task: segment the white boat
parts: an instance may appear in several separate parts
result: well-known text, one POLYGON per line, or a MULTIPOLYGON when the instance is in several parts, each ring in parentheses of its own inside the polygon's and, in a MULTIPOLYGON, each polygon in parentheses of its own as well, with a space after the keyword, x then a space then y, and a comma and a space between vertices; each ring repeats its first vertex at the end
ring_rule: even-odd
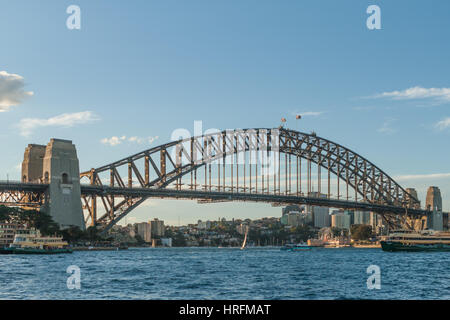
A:
POLYGON ((450 251, 450 233, 431 230, 416 231, 406 230, 398 230, 391 233, 387 236, 382 237, 381 244, 383 252, 384 251, 450 251))
POLYGON ((42 236, 39 230, 34 229, 36 228, 29 229, 21 229, 17 230, 14 239, 13 243, 11 243, 9 247, 0 248, 0 254, 47 254, 68 253, 72 253, 72 249, 69 246, 67 242, 61 237, 42 236))

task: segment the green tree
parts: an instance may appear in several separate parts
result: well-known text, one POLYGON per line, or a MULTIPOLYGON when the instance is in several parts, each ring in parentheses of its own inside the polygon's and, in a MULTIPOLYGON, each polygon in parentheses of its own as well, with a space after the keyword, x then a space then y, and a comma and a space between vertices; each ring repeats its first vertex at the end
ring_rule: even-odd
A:
POLYGON ((47 236, 50 235, 60 234, 60 230, 59 225, 55 222, 53 221, 52 217, 48 214, 44 212, 39 212, 32 210, 28 211, 26 211, 26 212, 33 227, 40 230, 42 234, 47 236))
POLYGON ((173 246, 176 247, 182 247, 186 246, 186 239, 185 239, 183 234, 181 233, 176 233, 173 238, 173 246))
POLYGON ((372 227, 369 225, 352 225, 350 229, 352 239, 357 240, 367 240, 371 238, 372 236, 372 227))
POLYGON ((141 245, 145 244, 145 241, 144 240, 140 235, 136 234, 135 237, 136 240, 139 245, 141 245))
POLYGON ((61 230, 61 234, 63 237, 63 239, 69 242, 74 242, 79 241, 83 239, 85 239, 86 235, 79 227, 74 226, 64 230, 61 230))
POLYGON ((307 241, 307 240, 315 237, 315 231, 310 228, 310 227, 306 225, 302 225, 293 229, 293 231, 291 228, 291 232, 294 234, 297 241, 307 241))
POLYGON ((339 228, 335 227, 333 227, 331 228, 331 232, 334 238, 335 237, 336 237, 340 236, 343 230, 339 228))
POLYGON ((58 234, 60 231, 58 224, 54 222, 52 218, 49 214, 35 210, 25 210, 21 208, 8 207, 4 206, 0 206, 0 222, 13 222, 18 224, 25 225, 30 228, 35 228, 41 231, 42 235, 47 235, 58 234))
POLYGON ((14 208, 7 207, 2 205, 1 207, 0 205, 0 222, 5 222, 9 221, 11 217, 10 217, 13 210, 12 209, 14 208))
POLYGON ((100 235, 100 230, 94 226, 91 226, 87 228, 85 232, 86 234, 86 239, 90 240, 91 241, 97 241, 104 240, 100 235))

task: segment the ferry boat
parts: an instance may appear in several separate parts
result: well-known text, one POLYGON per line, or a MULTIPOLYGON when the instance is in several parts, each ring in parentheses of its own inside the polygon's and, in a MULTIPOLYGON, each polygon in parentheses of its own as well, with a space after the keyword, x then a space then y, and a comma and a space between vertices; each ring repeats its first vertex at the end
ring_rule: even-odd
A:
POLYGON ((440 232, 432 230, 416 231, 402 230, 398 230, 385 237, 381 241, 382 250, 391 252, 396 251, 450 251, 450 232, 440 232))
POLYGON ((283 248, 282 246, 281 250, 288 251, 302 251, 311 250, 312 248, 313 247, 309 245, 304 243, 301 243, 297 244, 286 244, 283 248))
POLYGON ((22 230, 17 230, 12 243, 8 247, 0 248, 0 254, 49 254, 70 253, 74 252, 69 247, 67 242, 62 239, 62 237, 55 237, 41 236, 40 231, 35 229, 24 229, 22 230))

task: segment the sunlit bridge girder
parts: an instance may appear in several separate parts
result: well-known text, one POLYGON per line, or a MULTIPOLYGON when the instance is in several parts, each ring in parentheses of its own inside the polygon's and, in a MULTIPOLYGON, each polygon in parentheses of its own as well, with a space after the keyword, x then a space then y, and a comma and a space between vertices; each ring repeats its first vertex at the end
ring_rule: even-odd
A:
POLYGON ((164 198, 185 198, 201 200, 202 202, 215 201, 227 201, 227 197, 213 196, 231 194, 229 201, 260 201, 274 203, 308 203, 307 199, 321 199, 321 205, 332 205, 345 208, 353 207, 348 203, 358 203, 352 206, 378 212, 389 222, 395 221, 394 216, 409 211, 418 214, 426 214, 420 208, 420 203, 386 173, 362 156, 339 144, 315 135, 282 128, 273 129, 260 128, 254 129, 229 130, 167 143, 81 174, 82 183, 91 185, 90 192, 87 186, 82 187, 82 199, 87 223, 108 229, 147 199, 154 196, 157 190, 171 190, 188 192, 189 196, 173 195, 166 192, 158 196, 164 198), (153 193, 138 192, 145 189, 153 190, 153 193), (264 200, 258 199, 258 195, 264 195, 264 200))

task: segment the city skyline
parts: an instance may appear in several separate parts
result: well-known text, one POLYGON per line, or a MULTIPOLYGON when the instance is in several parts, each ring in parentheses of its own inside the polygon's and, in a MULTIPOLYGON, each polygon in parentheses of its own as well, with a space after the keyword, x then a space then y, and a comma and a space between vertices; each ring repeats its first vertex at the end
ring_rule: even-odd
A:
MULTIPOLYGON (((202 120, 204 130, 211 128, 277 127, 282 117, 287 119, 286 127, 305 132, 315 131, 319 136, 339 142, 374 162, 404 187, 416 188, 423 207, 428 187, 434 185, 441 189, 444 211, 450 211, 450 171, 445 160, 450 157, 450 148, 445 148, 450 132, 450 88, 446 75, 450 69, 447 54, 450 44, 441 40, 448 37, 450 23, 447 18, 448 3, 430 5, 414 1, 379 2, 383 17, 382 30, 368 30, 365 25, 367 2, 330 3, 325 7, 310 1, 299 3, 289 1, 275 7, 266 1, 227 4, 198 1, 189 4, 137 1, 132 5, 110 3, 107 8, 98 3, 79 1, 82 17, 81 30, 68 30, 65 26, 67 2, 39 4, 29 2, 25 11, 23 1, 4 4, 0 16, 0 29, 6 45, 16 50, 1 50, 0 58, 0 141, 7 146, 0 161, 2 179, 20 180, 19 164, 23 159, 23 151, 29 143, 46 144, 50 138, 71 139, 77 147, 81 171, 107 164, 132 154, 169 141, 174 130, 181 128, 194 132, 194 121, 202 120), (18 30, 14 35, 6 32, 11 26, 18 30), (303 114, 301 121, 294 120, 296 114, 303 114), (432 9, 433 15, 424 15, 432 9)), ((127 220, 146 221, 157 216, 173 225, 184 223, 217 218, 279 216, 279 209, 269 205, 248 203, 198 204, 194 201, 150 200, 131 213, 127 220)))

